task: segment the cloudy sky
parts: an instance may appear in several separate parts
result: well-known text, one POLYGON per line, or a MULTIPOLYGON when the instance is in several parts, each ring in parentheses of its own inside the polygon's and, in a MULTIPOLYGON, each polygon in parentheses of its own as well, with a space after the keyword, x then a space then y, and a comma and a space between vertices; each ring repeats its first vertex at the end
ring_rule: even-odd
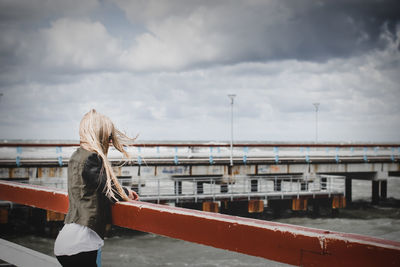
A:
POLYGON ((234 105, 234 140, 271 141, 313 141, 315 137, 315 102, 321 103, 318 115, 318 133, 320 141, 387 142, 400 142, 400 1, 396 0, 311 0, 219 1, 69 0, 0 0, 0 139, 78 139, 78 125, 81 118, 90 108, 94 108, 110 117, 118 127, 131 135, 139 133, 141 140, 230 140, 230 101, 227 94, 237 94, 234 105))

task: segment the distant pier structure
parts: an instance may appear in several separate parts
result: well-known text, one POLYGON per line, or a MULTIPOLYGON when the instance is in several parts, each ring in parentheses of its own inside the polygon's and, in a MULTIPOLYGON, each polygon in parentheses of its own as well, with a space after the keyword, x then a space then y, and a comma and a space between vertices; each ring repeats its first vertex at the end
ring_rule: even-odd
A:
MULTIPOLYGON (((108 156, 120 181, 139 192, 142 201, 161 203, 216 212, 243 211, 254 213, 263 212, 266 206, 278 211, 284 205, 294 210, 307 210, 310 205, 313 211, 318 211, 320 203, 328 203, 332 209, 342 208, 352 200, 352 179, 371 180, 372 202, 376 204, 387 197, 387 179, 391 176, 400 176, 400 144, 344 144, 322 143, 317 144, 261 143, 246 143, 234 144, 232 150, 229 143, 202 143, 142 143, 134 144, 126 148, 132 157, 127 161, 121 158, 120 153, 111 147, 108 156)), ((0 179, 28 181, 33 184, 44 184, 52 187, 65 188, 66 182, 68 159, 80 144, 72 143, 12 143, 2 142, 0 146, 0 179)))

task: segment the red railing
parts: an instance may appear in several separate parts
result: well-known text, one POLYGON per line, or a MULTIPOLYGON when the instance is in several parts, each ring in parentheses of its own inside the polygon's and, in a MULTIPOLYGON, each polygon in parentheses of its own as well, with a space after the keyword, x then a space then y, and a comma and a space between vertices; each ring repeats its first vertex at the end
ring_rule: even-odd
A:
MULTIPOLYGON (((302 266, 400 266, 400 243, 365 236, 327 231, 252 219, 231 216, 154 204, 137 201, 116 203, 113 207, 113 224, 123 227, 161 235, 247 254, 289 264, 302 266)), ((68 208, 68 197, 66 192, 30 185, 10 182, 0 181, 0 199, 62 213, 66 213, 68 208)))

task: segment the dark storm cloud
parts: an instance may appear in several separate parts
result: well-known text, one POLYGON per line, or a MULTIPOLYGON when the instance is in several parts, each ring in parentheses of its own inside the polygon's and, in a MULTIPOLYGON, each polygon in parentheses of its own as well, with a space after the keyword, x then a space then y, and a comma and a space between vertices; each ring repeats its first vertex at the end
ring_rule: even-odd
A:
POLYGON ((400 23, 400 1, 387 1, 280 1, 273 3, 265 1, 258 4, 228 9, 221 11, 221 18, 213 26, 221 32, 227 32, 229 43, 226 43, 227 61, 236 62, 275 60, 283 59, 314 60, 318 61, 338 57, 346 57, 363 53, 372 49, 383 49, 386 44, 381 40, 381 36, 384 31, 389 31, 395 39, 396 25, 400 23), (271 21, 268 16, 274 17, 271 21))
MULTIPOLYGON (((297 14, 292 18, 293 28, 297 33, 293 34, 300 40, 297 44, 297 49, 294 51, 298 58, 303 59, 314 59, 339 56, 347 56, 353 54, 359 54, 367 50, 377 48, 375 47, 383 48, 385 44, 382 44, 380 38, 383 31, 387 29, 394 35, 396 31, 396 24, 400 22, 400 2, 395 0, 387 1, 343 1, 331 1, 321 2, 310 6, 310 8, 303 13, 297 14)), ((292 41, 296 44, 296 39, 292 41)), ((293 10, 302 10, 296 8, 293 10)))
MULTIPOLYGON (((235 1, 234 3, 227 1, 171 1, 161 4, 157 1, 148 1, 144 2, 118 0, 116 1, 132 21, 144 23, 151 34, 163 39, 162 34, 166 27, 161 25, 170 25, 168 31, 172 34, 180 31, 179 25, 184 24, 190 25, 193 33, 203 41, 203 46, 212 45, 216 51, 212 59, 195 60, 186 64, 200 67, 211 64, 230 64, 234 63, 288 59, 308 60, 317 61, 338 57, 346 57, 363 53, 372 49, 383 49, 387 43, 381 41, 382 32, 389 31, 395 39, 396 28, 400 21, 400 2, 395 0, 373 1, 349 0, 329 1, 315 1, 309 0, 291 1, 287 0, 265 1, 235 1)), ((182 45, 191 46, 190 35, 181 30, 181 34, 187 37, 187 42, 182 45)))

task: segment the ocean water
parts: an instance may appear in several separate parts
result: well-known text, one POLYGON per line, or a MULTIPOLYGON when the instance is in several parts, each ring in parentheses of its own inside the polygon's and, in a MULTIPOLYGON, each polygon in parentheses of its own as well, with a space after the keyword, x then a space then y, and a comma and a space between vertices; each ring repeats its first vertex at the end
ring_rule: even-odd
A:
MULTIPOLYGON (((115 231, 111 238, 106 238, 102 253, 103 266, 141 266, 145 267, 156 266, 213 266, 217 267, 230 266, 289 266, 284 264, 271 261, 260 258, 179 240, 147 233, 142 233, 131 231, 121 230, 115 231)), ((279 222, 334 231, 366 235, 400 242, 400 208, 393 206, 375 206, 368 204, 371 200, 371 181, 353 180, 353 188, 352 193, 354 204, 351 208, 341 210, 338 217, 326 217, 312 218, 308 216, 303 216, 284 218, 273 220, 279 222)), ((36 250, 49 255, 53 255, 54 238, 45 237, 36 235, 16 235, 2 237, 11 241, 36 250)), ((393 202, 400 199, 400 178, 388 178, 388 198, 393 202)))

